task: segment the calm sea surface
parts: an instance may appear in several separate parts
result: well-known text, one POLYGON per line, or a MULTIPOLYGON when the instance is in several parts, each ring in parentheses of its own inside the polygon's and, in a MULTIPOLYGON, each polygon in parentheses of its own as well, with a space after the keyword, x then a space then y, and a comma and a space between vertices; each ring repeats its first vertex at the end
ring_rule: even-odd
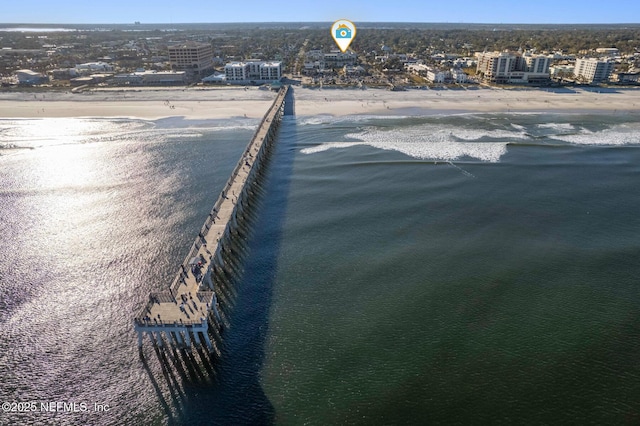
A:
POLYGON ((289 424, 637 424, 640 418, 640 117, 624 115, 477 114, 421 117, 286 117, 253 215, 250 235, 241 245, 243 259, 230 292, 229 320, 219 356, 208 366, 198 354, 156 353, 147 340, 140 358, 131 321, 152 292, 168 286, 257 124, 256 120, 190 121, 175 119, 154 121, 83 119, 0 120, 0 403, 38 403, 36 413, 0 412, 0 425, 124 425, 289 424), (40 412, 40 402, 84 403, 89 409, 78 412, 40 412), (110 412, 94 412, 94 403, 109 405, 110 412))

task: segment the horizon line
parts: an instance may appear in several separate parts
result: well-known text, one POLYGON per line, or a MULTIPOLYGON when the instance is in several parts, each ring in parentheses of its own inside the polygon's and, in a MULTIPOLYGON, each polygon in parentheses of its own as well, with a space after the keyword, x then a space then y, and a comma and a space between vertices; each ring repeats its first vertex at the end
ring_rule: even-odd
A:
MULTIPOLYGON (((326 24, 330 24, 334 21, 238 21, 216 22, 149 22, 135 21, 133 22, 87 22, 83 23, 77 22, 0 22, 0 25, 129 25, 133 26, 140 25, 200 25, 205 24, 209 25, 222 24, 326 24)), ((443 24, 486 25, 635 25, 640 26, 640 22, 534 22, 478 22, 456 21, 432 21, 428 22, 412 21, 361 21, 355 20, 352 22, 363 24, 443 24)))

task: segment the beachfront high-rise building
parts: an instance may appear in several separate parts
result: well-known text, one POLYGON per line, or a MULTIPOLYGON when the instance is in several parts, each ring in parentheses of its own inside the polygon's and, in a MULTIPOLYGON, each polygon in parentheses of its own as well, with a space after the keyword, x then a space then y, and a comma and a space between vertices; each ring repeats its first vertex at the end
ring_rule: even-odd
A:
POLYGON ((260 67, 260 79, 266 81, 271 81, 280 80, 282 73, 282 62, 264 62, 260 67))
POLYGON ((207 43, 201 43, 189 41, 184 43, 179 44, 168 47, 170 64, 173 70, 181 70, 200 75, 207 73, 213 69, 213 50, 211 45, 207 43))
POLYGON ((549 74, 549 69, 552 57, 543 55, 533 55, 529 53, 524 53, 523 58, 526 64, 526 71, 530 73, 541 74, 549 74))
POLYGON ((226 65, 225 70, 226 81, 242 83, 240 82, 270 82, 280 80, 282 76, 282 62, 251 61, 245 62, 233 62, 226 65))
POLYGON ((241 62, 233 62, 225 65, 225 77, 227 81, 249 81, 249 65, 245 63, 241 62))
POLYGON ((607 60, 601 60, 593 58, 582 58, 576 60, 574 73, 577 80, 590 84, 603 82, 608 80, 611 73, 614 67, 614 62, 607 60))
POLYGON ((540 55, 535 55, 528 53, 522 55, 518 53, 504 52, 477 52, 476 56, 478 60, 477 71, 486 81, 497 83, 533 83, 538 84, 548 82, 550 77, 549 68, 551 57, 540 55))

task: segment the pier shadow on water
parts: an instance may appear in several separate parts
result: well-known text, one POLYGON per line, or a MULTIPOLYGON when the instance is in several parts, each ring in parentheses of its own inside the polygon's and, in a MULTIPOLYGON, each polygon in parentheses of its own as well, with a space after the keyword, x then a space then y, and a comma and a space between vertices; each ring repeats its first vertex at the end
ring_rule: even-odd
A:
POLYGON ((287 115, 293 115, 294 109, 291 92, 285 108, 285 115, 273 145, 263 177, 257 183, 256 196, 252 203, 248 219, 251 231, 237 243, 242 267, 241 273, 235 267, 225 282, 225 286, 233 286, 232 310, 229 306, 225 320, 227 326, 217 343, 221 354, 202 354, 195 350, 191 353, 166 349, 156 353, 162 372, 160 376, 153 377, 152 369, 146 366, 145 370, 152 379, 168 424, 183 425, 266 425, 274 423, 275 413, 273 406, 264 393, 260 381, 260 375, 265 359, 265 346, 268 333, 272 293, 277 273, 277 263, 286 215, 290 183, 295 153, 296 133, 296 121, 287 115), (168 387, 170 392, 162 392, 161 387, 168 387))

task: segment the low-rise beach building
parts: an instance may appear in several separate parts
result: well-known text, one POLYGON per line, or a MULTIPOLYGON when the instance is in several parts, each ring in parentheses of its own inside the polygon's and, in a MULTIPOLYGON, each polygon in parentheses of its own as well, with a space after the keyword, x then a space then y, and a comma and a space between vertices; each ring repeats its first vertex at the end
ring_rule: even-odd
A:
POLYGON ((24 85, 36 85, 45 83, 48 81, 48 77, 41 73, 32 70, 26 69, 16 70, 14 74, 19 84, 24 85))
POLYGON ((74 67, 78 75, 88 75, 99 72, 102 73, 109 72, 113 72, 114 68, 111 64, 104 62, 87 62, 89 63, 78 64, 74 67))
POLYGON ((306 75, 312 75, 320 72, 325 69, 325 64, 323 60, 319 60, 311 61, 308 60, 304 62, 302 72, 306 75))
POLYGON ((451 80, 456 83, 465 83, 469 82, 469 80, 468 76, 465 72, 460 69, 456 68, 452 68, 454 69, 451 69, 451 80))
POLYGON ((354 66, 344 65, 343 70, 344 74, 350 76, 360 76, 365 74, 366 72, 363 66, 354 66))
POLYGON ((331 72, 331 70, 344 69, 345 66, 350 67, 355 67, 357 60, 357 54, 352 51, 342 52, 339 50, 331 50, 330 52, 326 53, 321 50, 315 49, 316 50, 311 50, 306 53, 302 71, 306 75, 312 75, 320 73, 331 72))
POLYGON ((435 83, 444 83, 447 79, 447 72, 434 69, 428 69, 426 73, 426 77, 428 81, 435 83))
POLYGON ((226 82, 226 75, 223 73, 221 73, 216 72, 202 79, 203 84, 204 83, 221 83, 226 82))
POLYGON ((151 86, 161 86, 182 85, 187 83, 187 73, 184 71, 140 71, 132 73, 122 74, 115 75, 109 82, 114 85, 151 86))
POLYGON ((146 71, 142 73, 143 78, 143 84, 146 85, 160 86, 175 85, 179 85, 186 84, 187 80, 187 75, 185 71, 146 71))
POLYGON ((411 73, 419 75, 426 78, 429 82, 438 83, 468 83, 468 75, 458 68, 453 68, 448 70, 444 69, 438 69, 430 67, 424 64, 406 64, 405 69, 411 73))
POLYGON ((91 85, 96 83, 95 79, 91 76, 84 76, 80 77, 72 78, 68 81, 72 87, 76 87, 80 86, 91 85))
POLYGON ((563 78, 573 76, 575 68, 573 65, 563 64, 555 64, 557 65, 550 66, 549 69, 551 77, 556 78, 563 78))
POLYGON ((338 50, 333 50, 328 53, 324 53, 324 58, 325 68, 341 68, 347 65, 352 66, 356 64, 357 58, 357 54, 352 51, 342 52, 338 50))
POLYGON ((614 57, 619 55, 619 49, 614 47, 608 48, 604 48, 600 47, 602 48, 596 48, 596 53, 602 56, 605 56, 614 57))
POLYGON ((416 63, 414 64, 409 64, 405 65, 405 69, 409 72, 418 75, 422 76, 426 76, 427 72, 429 71, 429 67, 425 64, 420 63, 416 63))
POLYGON ((640 83, 640 71, 635 71, 633 72, 619 72, 611 74, 611 80, 617 83, 624 84, 636 84, 640 83))
POLYGON ((74 68, 58 68, 48 72, 53 80, 69 80, 78 76, 77 70, 74 68))

